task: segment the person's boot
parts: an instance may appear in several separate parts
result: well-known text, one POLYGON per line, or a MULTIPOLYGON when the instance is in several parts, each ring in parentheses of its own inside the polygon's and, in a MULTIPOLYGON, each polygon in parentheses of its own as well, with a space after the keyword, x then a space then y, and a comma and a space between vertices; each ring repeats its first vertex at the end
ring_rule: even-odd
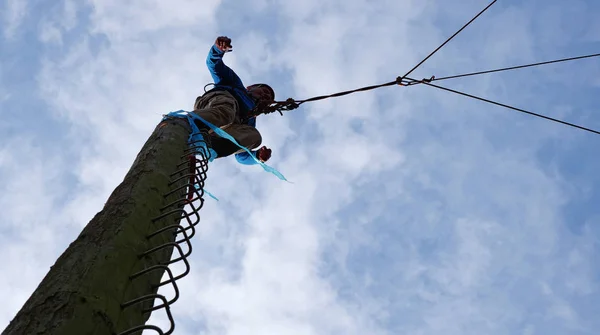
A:
POLYGON ((211 133, 211 131, 210 127, 200 120, 194 118, 194 122, 196 126, 197 126, 201 133, 207 132, 205 133, 211 133))
POLYGON ((217 157, 225 157, 231 155, 241 149, 239 147, 228 139, 215 135, 217 136, 211 136, 211 146, 213 150, 217 153, 217 157))

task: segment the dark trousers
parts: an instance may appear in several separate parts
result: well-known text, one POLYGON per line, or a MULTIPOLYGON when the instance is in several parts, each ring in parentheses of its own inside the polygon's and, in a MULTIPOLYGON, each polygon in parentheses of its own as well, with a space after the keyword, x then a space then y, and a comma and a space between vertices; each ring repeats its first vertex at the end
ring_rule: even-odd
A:
MULTIPOLYGON (((246 124, 241 123, 239 115, 239 106, 237 101, 229 91, 211 91, 197 98, 194 107, 194 112, 205 120, 222 129, 236 140, 240 145, 245 147, 250 150, 257 148, 262 143, 262 137, 260 133, 256 128, 246 124)), ((224 157, 244 150, 240 148, 230 141, 215 134, 211 129, 209 132, 211 146, 217 153, 219 157, 224 157)), ((207 129, 207 127, 200 121, 195 121, 200 129, 207 129)))

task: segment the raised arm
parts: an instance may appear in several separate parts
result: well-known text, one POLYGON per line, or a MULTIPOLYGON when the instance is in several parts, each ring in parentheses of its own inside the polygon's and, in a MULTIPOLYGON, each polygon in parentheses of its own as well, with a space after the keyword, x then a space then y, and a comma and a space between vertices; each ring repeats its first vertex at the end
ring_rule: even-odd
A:
POLYGON ((231 47, 230 42, 231 40, 226 37, 218 37, 215 43, 211 48, 206 59, 206 63, 215 84, 226 85, 242 89, 246 89, 245 88, 241 80, 237 74, 223 62, 223 57, 226 51, 231 47))

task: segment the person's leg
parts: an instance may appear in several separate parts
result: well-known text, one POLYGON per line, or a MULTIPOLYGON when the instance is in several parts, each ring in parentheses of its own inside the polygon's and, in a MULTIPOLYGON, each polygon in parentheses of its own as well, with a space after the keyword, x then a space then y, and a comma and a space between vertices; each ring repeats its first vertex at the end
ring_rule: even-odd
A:
MULTIPOLYGON (((256 149, 262 142, 262 137, 259 131, 254 127, 242 124, 232 124, 223 131, 227 132, 230 135, 242 146, 250 150, 256 149)), ((244 150, 240 148, 228 139, 216 135, 211 136, 212 147, 217 153, 219 157, 225 157, 239 152, 243 152, 244 150)))
MULTIPOLYGON (((235 121, 238 108, 238 104, 235 98, 228 91, 217 91, 213 92, 209 92, 203 96, 197 98, 194 107, 194 113, 201 117, 205 120, 218 127, 226 126, 231 124, 235 121)), ((203 122, 196 120, 196 125, 201 129, 209 129, 203 122)))

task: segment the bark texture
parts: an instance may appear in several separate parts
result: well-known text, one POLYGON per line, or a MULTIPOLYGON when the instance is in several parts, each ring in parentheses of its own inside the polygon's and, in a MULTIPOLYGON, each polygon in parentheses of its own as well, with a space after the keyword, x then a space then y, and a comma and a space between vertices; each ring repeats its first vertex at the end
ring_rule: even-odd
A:
POLYGON ((157 126, 143 147, 123 181, 111 194, 102 210, 96 214, 76 239, 57 260, 34 292, 1 335, 71 335, 78 334, 101 335, 115 334, 131 327, 144 324, 151 314, 141 314, 142 309, 152 306, 152 301, 123 309, 122 303, 157 291, 156 286, 165 272, 158 270, 134 279, 128 279, 132 274, 154 265, 167 263, 171 258, 172 248, 166 249, 143 258, 138 257, 145 251, 165 243, 176 241, 171 230, 147 240, 146 235, 175 222, 163 220, 153 223, 152 219, 160 215, 160 208, 177 199, 163 197, 169 190, 170 175, 175 172, 185 149, 190 129, 185 119, 174 119, 163 122, 157 126))

